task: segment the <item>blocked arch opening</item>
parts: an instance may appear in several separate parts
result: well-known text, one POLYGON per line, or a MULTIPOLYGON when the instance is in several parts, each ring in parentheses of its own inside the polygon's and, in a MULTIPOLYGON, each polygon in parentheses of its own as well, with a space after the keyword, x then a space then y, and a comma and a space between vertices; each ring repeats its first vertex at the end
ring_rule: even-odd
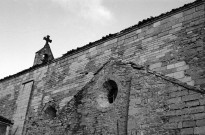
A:
POLYGON ((118 92, 118 87, 116 82, 112 80, 107 80, 109 81, 104 82, 103 86, 107 91, 107 97, 110 104, 112 104, 115 100, 117 96, 118 92))
POLYGON ((57 109, 56 111, 55 107, 51 106, 49 106, 45 109, 44 113, 46 118, 50 119, 54 119, 56 117, 57 109))

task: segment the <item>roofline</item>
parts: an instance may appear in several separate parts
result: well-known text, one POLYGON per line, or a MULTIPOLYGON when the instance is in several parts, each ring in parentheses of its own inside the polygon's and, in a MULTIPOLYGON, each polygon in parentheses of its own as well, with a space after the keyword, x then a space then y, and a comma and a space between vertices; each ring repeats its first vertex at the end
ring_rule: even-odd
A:
POLYGON ((108 41, 119 37, 126 34, 130 33, 134 31, 145 27, 149 25, 164 19, 176 14, 187 10, 191 8, 195 7, 200 4, 205 2, 205 0, 197 0, 191 3, 185 4, 184 6, 177 8, 170 10, 172 11, 167 12, 155 17, 148 18, 138 22, 138 24, 134 25, 124 29, 117 33, 107 35, 96 41, 92 42, 91 41, 88 45, 87 43, 86 45, 76 49, 73 49, 69 51, 61 57, 59 58, 63 58, 68 55, 69 56, 70 56, 83 51, 89 49, 98 45, 104 43, 108 41))
MULTIPOLYGON (((177 8, 170 10, 172 11, 167 12, 155 17, 148 18, 138 22, 138 24, 132 26, 122 30, 120 32, 112 34, 107 35, 98 40, 85 45, 79 48, 75 49, 73 49, 64 54, 61 57, 57 58, 50 62, 49 63, 37 65, 24 70, 17 73, 13 75, 8 76, 1 79, 0 78, 0 82, 6 81, 6 80, 17 77, 28 72, 32 71, 45 66, 61 60, 70 56, 72 56, 78 53, 82 52, 91 48, 99 45, 113 39, 117 38, 121 36, 142 28, 159 21, 169 17, 175 14, 185 11, 189 9, 197 6, 201 4, 201 3, 205 3, 205 0, 197 0, 191 3, 185 4, 184 6, 177 8)), ((37 50, 36 54, 38 52, 37 50)))

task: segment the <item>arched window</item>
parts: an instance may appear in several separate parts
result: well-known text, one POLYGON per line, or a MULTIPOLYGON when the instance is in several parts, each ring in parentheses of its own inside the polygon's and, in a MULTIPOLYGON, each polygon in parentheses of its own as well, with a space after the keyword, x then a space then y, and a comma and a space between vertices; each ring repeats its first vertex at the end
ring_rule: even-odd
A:
POLYGON ((103 86, 107 91, 107 95, 109 103, 113 103, 115 100, 117 96, 118 91, 118 87, 115 81, 111 80, 106 81, 103 85, 103 86))

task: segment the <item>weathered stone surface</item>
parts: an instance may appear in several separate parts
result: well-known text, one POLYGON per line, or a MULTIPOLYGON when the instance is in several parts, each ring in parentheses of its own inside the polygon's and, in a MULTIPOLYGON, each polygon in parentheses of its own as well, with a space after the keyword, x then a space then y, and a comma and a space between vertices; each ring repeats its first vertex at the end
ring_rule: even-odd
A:
POLYGON ((0 80, 0 115, 5 117, 14 121, 13 131, 18 135, 22 133, 34 135, 39 134, 55 135, 74 134, 78 135, 83 134, 123 134, 142 134, 146 135, 157 134, 204 134, 205 102, 204 98, 205 78, 205 21, 204 0, 198 0, 189 5, 166 14, 144 24, 140 24, 118 33, 104 38, 75 51, 71 51, 62 57, 41 65, 37 65, 16 75, 0 80), (118 93, 115 100, 107 96, 103 83, 110 79, 115 81, 118 87, 118 93), (24 90, 23 86, 27 83, 33 81, 31 89, 24 90), (50 105, 53 111, 48 112, 50 105), (115 63, 109 62, 114 58, 115 63), (134 66, 129 64, 131 62, 136 64, 134 66), (17 128, 16 125, 21 125, 21 128, 17 128), (52 120, 50 116, 55 116, 52 120), (123 62, 115 62, 119 60, 123 62))
MULTIPOLYGON (((130 67, 122 67, 117 64, 111 65, 109 64, 101 71, 88 83, 70 100, 67 103, 62 109, 56 106, 57 112, 58 113, 54 119, 45 119, 43 112, 39 111, 37 116, 31 116, 35 114, 31 110, 29 116, 33 119, 28 121, 27 128, 27 134, 41 134, 45 133, 54 134, 89 134, 87 135, 94 134, 122 134, 122 135, 126 134, 127 116, 130 84, 130 67), (103 84, 108 80, 112 80, 116 83, 118 91, 117 92, 117 96, 115 100, 111 103, 108 102, 108 92, 103 84)), ((55 102, 59 102, 56 99, 55 102)))

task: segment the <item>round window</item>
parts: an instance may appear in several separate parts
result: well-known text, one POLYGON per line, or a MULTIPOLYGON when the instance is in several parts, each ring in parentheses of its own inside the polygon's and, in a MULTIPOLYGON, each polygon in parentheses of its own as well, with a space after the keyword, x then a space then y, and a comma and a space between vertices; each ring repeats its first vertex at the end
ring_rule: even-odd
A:
POLYGON ((109 103, 113 103, 115 100, 117 96, 118 91, 118 87, 115 81, 111 80, 106 81, 103 85, 103 86, 107 91, 107 96, 109 103))

